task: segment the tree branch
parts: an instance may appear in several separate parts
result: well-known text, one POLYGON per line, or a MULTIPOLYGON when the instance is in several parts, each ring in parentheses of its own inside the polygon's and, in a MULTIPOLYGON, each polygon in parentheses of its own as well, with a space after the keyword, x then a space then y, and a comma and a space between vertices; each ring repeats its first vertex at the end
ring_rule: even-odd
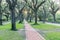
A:
POLYGON ((43 4, 46 2, 45 0, 44 1, 40 3, 37 7, 37 9, 43 4))
POLYGON ((24 7, 20 10, 18 11, 21 12, 22 12, 25 6, 24 4, 24 7))
POLYGON ((23 0, 26 2, 27 4, 27 0, 23 0))
POLYGON ((36 2, 34 6, 37 7, 37 1, 39 0, 36 0, 36 2))
POLYGON ((28 6, 29 7, 33 10, 34 10, 32 6, 28 4, 30 3, 27 2, 27 0, 24 0, 28 6))
POLYGON ((55 13, 59 10, 59 6, 55 11, 55 13))
POLYGON ((16 19, 20 16, 20 12, 21 14, 25 6, 24 4, 24 6, 20 11, 19 9, 19 13, 17 17, 15 17, 16 19))
POLYGON ((34 0, 32 0, 33 5, 34 4, 34 0))

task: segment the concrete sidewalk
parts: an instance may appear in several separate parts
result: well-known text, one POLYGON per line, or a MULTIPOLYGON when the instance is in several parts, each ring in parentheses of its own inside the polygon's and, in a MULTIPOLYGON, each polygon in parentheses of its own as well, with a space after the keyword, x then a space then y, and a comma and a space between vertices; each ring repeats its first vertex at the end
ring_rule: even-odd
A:
POLYGON ((32 25, 29 25, 24 19, 25 30, 26 36, 26 40, 45 40, 35 29, 30 26, 32 25))

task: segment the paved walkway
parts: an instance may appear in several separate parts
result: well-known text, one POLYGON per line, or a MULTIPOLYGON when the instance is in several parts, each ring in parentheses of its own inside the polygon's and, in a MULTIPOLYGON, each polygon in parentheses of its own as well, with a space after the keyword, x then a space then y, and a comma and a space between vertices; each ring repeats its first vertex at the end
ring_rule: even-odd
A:
POLYGON ((26 36, 26 40, 46 40, 33 28, 24 20, 25 30, 26 36))

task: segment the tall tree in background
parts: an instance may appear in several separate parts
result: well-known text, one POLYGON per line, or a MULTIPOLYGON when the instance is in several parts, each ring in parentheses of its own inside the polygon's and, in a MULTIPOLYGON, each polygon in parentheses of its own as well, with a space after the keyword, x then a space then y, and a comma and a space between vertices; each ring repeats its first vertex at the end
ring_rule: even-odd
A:
POLYGON ((33 12, 29 7, 29 10, 27 14, 27 21, 32 22, 33 16, 33 12))
POLYGON ((0 25, 2 25, 2 8, 1 4, 2 0, 0 0, 0 25))
POLYGON ((24 18, 23 15, 23 13, 22 12, 25 6, 20 10, 19 11, 19 23, 22 23, 24 18))
POLYGON ((55 3, 55 2, 50 0, 49 2, 50 4, 50 8, 49 6, 50 11, 53 16, 53 19, 55 23, 56 21, 56 13, 59 9, 58 5, 56 4, 55 3))
POLYGON ((16 30, 16 24, 15 21, 16 23, 15 16, 15 11, 14 13, 15 9, 15 8, 17 4, 17 0, 6 0, 7 4, 8 3, 10 11, 11 11, 11 20, 12 26, 11 30, 16 30))
POLYGON ((24 19, 23 11, 25 7, 25 6, 24 2, 20 1, 18 1, 17 5, 18 13, 17 17, 15 18, 19 20, 19 23, 22 23, 24 19))
POLYGON ((28 8, 29 7, 34 11, 35 15, 35 24, 39 24, 37 22, 37 13, 40 6, 45 3, 45 0, 44 0, 40 3, 38 5, 38 0, 32 0, 30 4, 29 5, 29 1, 27 0, 23 0, 28 4, 28 8), (31 4, 32 2, 32 6, 31 4))
POLYGON ((46 10, 43 4, 43 23, 45 23, 46 19, 46 10))

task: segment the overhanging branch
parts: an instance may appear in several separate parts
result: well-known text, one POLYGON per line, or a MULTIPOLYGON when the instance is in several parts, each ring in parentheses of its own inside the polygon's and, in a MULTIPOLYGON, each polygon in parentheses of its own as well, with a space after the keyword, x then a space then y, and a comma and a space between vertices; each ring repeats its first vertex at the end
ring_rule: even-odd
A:
MULTIPOLYGON (((30 3, 27 2, 27 0, 24 0, 28 6, 29 7, 33 10, 34 10, 32 6, 28 4, 30 3)), ((33 0, 33 2, 34 2, 34 1, 33 0)))
POLYGON ((43 4, 46 2, 45 0, 44 1, 40 3, 37 7, 37 9, 43 4))
POLYGON ((55 13, 59 10, 59 6, 55 11, 55 13))

